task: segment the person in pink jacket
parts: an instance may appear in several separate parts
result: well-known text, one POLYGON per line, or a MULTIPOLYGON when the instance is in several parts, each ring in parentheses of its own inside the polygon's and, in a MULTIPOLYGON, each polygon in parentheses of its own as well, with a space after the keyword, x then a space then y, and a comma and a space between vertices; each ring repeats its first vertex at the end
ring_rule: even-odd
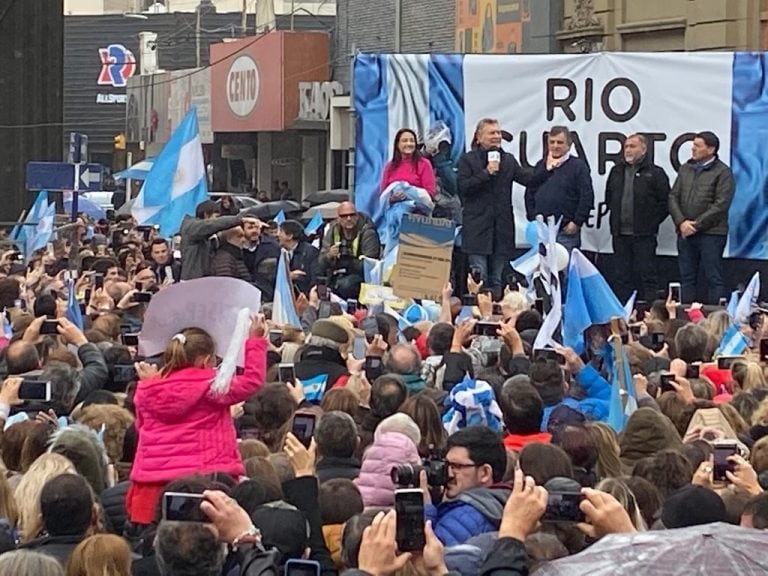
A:
POLYGON ((224 472, 236 477, 244 475, 245 471, 238 451, 236 434, 230 407, 246 400, 263 385, 265 379, 267 340, 263 337, 266 331, 263 316, 253 317, 245 347, 244 373, 233 378, 224 391, 214 391, 217 358, 214 340, 207 332, 198 328, 188 328, 173 337, 165 352, 163 369, 159 372, 156 367, 143 363, 137 364, 139 380, 134 399, 138 442, 126 504, 131 521, 138 524, 149 524, 155 519, 155 511, 164 487, 168 482, 188 475, 224 472))
POLYGON ((363 458, 360 473, 355 482, 361 494, 365 507, 390 507, 394 505, 394 491, 396 487, 391 478, 391 470, 398 465, 408 463, 420 465, 421 461, 417 446, 409 436, 400 432, 385 432, 376 436, 373 444, 366 450, 363 458))
MULTIPOLYGON (((436 191, 436 180, 434 170, 431 163, 427 158, 423 157, 417 148, 417 138, 415 132, 407 128, 398 131, 395 137, 392 160, 385 165, 381 183, 380 192, 384 192, 392 183, 402 181, 427 191, 430 197, 434 198, 436 191)), ((396 193, 392 197, 392 202, 404 199, 396 193)))

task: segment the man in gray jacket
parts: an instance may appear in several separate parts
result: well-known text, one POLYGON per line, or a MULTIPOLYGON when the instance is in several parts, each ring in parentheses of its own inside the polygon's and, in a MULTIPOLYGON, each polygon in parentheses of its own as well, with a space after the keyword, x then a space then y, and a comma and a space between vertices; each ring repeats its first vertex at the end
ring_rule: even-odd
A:
POLYGON ((718 138, 713 132, 701 132, 694 137, 691 160, 681 166, 675 183, 669 195, 669 210, 678 232, 678 257, 681 279, 682 298, 686 303, 697 299, 697 281, 700 266, 705 273, 707 284, 707 303, 717 304, 719 299, 725 295, 722 267, 722 257, 728 234, 728 214, 735 188, 733 175, 730 169, 717 155, 720 143, 718 138))
POLYGON ((181 280, 191 280, 209 275, 211 256, 210 236, 241 225, 244 220, 258 221, 256 218, 246 218, 242 213, 235 216, 220 216, 220 206, 212 200, 207 200, 197 205, 195 217, 187 216, 182 223, 181 228, 182 244, 181 242, 182 260, 181 280))

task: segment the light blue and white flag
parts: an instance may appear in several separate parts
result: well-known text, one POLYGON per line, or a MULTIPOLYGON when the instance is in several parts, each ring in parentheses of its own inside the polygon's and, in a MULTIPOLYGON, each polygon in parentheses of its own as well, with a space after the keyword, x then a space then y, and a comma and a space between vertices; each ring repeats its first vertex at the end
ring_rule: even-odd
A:
POLYGON ((620 346, 621 358, 615 358, 614 346, 609 346, 606 359, 611 378, 612 385, 607 422, 617 433, 621 433, 628 419, 638 409, 638 403, 629 361, 624 345, 620 346))
POLYGON ((760 292, 760 273, 756 271, 740 298, 736 306, 733 320, 736 325, 743 325, 747 323, 750 316, 757 305, 760 292))
POLYGON ((11 323, 8 316, 7 310, 3 309, 2 319, 3 323, 3 336, 9 341, 13 339, 13 331, 11 323))
POLYGON ((323 220, 322 216, 318 210, 313 216, 304 229, 304 233, 306 236, 310 236, 317 232, 323 224, 323 220))
POLYGON ((54 233, 54 224, 56 212, 56 208, 55 203, 49 203, 46 207, 43 213, 37 221, 37 225, 33 227, 29 226, 26 232, 25 251, 27 257, 31 256, 34 252, 43 248, 52 240, 54 233))
POLYGON ((277 214, 274 219, 274 221, 278 226, 283 224, 286 220, 286 218, 285 214, 283 210, 280 210, 277 214))
POLYGON ((568 275, 568 286, 564 311, 563 338, 563 343, 580 354, 585 350, 584 331, 591 326, 597 324, 607 324, 615 318, 624 318, 624 308, 598 270, 579 250, 575 248, 572 252, 568 275))
POLYGON ((289 275, 289 267, 286 253, 281 251, 276 274, 272 318, 275 323, 280 326, 289 325, 300 329, 301 325, 299 316, 295 306, 294 297, 289 275))
POLYGON ((177 233, 185 216, 194 214, 197 205, 208 198, 207 180, 196 112, 193 107, 186 116, 156 159, 132 208, 132 215, 140 225, 160 225, 160 236, 171 237, 177 233))
POLYGON ((387 254, 382 260, 365 257, 362 258, 363 264, 364 282, 368 284, 379 285, 384 285, 386 279, 390 277, 393 268, 396 264, 399 250, 399 246, 397 246, 387 254))
POLYGON ((542 216, 537 216, 537 252, 543 248, 539 257, 538 271, 544 292, 548 295, 550 302, 550 307, 544 318, 533 345, 534 349, 540 349, 554 347, 557 343, 554 338, 562 320, 563 313, 562 300, 562 294, 557 263, 557 236, 560 223, 556 223, 554 217, 550 216, 545 224, 542 216))
POLYGON ((303 388, 305 399, 306 400, 311 403, 320 403, 326 390, 328 381, 328 374, 321 374, 311 378, 302 380, 300 381, 303 388))
POLYGON ((27 238, 34 233, 34 227, 43 217, 45 212, 48 207, 48 191, 40 191, 22 223, 16 224, 11 233, 11 238, 17 245, 20 251, 26 254, 26 246, 27 238))
POLYGON ((738 290, 732 291, 730 299, 727 306, 727 311, 732 320, 734 320, 736 316, 738 303, 739 303, 740 294, 738 290))
POLYGON ((743 354, 748 348, 750 343, 748 338, 743 334, 738 326, 734 324, 726 331, 714 356, 738 356, 743 354))
POLYGON ((84 326, 81 308, 76 296, 76 289, 74 281, 70 280, 68 283, 68 302, 66 312, 66 318, 78 327, 81 331, 84 330, 84 326))
POLYGON ((137 163, 125 170, 116 173, 112 176, 116 180, 126 179, 139 180, 146 180, 155 162, 154 156, 143 160, 137 163))
POLYGON ((633 313, 637 296, 637 290, 635 290, 627 301, 624 305, 625 317, 625 321, 629 322, 633 313))

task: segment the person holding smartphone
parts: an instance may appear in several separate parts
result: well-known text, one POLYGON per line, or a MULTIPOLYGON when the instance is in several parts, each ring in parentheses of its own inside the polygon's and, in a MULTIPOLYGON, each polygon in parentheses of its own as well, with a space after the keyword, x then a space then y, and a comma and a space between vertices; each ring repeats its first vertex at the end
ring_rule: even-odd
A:
POLYGON ((497 301, 502 295, 502 276, 505 268, 513 256, 515 247, 515 232, 511 192, 513 181, 525 186, 536 184, 533 170, 521 166, 513 155, 502 149, 502 132, 497 119, 485 118, 479 121, 473 138, 472 149, 464 154, 458 162, 458 188, 463 207, 462 251, 468 255, 469 266, 479 268, 484 287, 491 289, 497 301))
POLYGON ((263 315, 252 317, 248 338, 245 343, 245 369, 242 375, 236 376, 221 389, 216 386, 217 349, 210 334, 198 328, 188 328, 173 336, 165 351, 163 370, 143 362, 135 364, 139 379, 135 395, 136 424, 139 440, 131 476, 131 483, 126 502, 131 522, 142 525, 150 524, 154 519, 156 507, 165 485, 170 481, 192 474, 222 472, 241 477, 245 472, 237 447, 236 434, 230 411, 231 406, 248 399, 264 384, 266 373, 267 332, 263 315))

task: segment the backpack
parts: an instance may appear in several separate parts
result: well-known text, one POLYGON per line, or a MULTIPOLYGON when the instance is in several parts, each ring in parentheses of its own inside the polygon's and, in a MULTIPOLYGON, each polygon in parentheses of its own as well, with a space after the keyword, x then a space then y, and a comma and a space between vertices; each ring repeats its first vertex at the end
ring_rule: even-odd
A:
POLYGON ((278 576, 282 573, 279 566, 280 556, 280 552, 275 548, 266 551, 260 544, 252 548, 243 555, 243 559, 240 568, 239 576, 278 576))

